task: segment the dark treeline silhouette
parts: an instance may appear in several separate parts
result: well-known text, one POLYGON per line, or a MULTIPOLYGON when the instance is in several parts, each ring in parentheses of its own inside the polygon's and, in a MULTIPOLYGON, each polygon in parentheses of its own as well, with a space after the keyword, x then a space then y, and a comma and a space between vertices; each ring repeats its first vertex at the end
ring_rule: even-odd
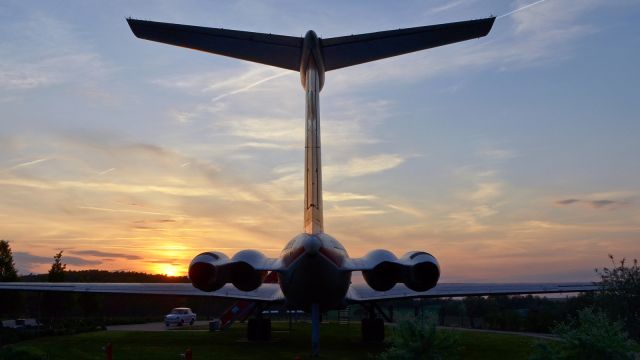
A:
POLYGON ((501 296, 479 297, 468 297, 461 300, 451 300, 444 302, 438 311, 438 316, 440 325, 513 331, 548 333, 556 323, 575 316, 582 309, 593 306, 595 300, 593 294, 581 294, 577 296, 562 298, 549 298, 529 295, 525 296, 501 296))
POLYGON ((208 297, 191 297, 167 295, 102 294, 98 293, 75 293, 24 291, 4 291, 1 298, 6 301, 0 308, 0 319, 35 318, 46 324, 56 324, 62 320, 75 319, 91 319, 98 320, 102 324, 109 324, 154 321, 163 321, 163 315, 167 314, 173 307, 191 307, 201 320, 210 319, 218 316, 234 302, 230 300, 218 299, 212 299, 208 297))
MULTIPOLYGON (((77 271, 71 270, 64 270, 64 282, 114 283, 185 283, 190 282, 186 276, 170 276, 159 274, 150 274, 142 272, 126 271, 87 270, 81 270, 77 271)), ((30 282, 47 282, 50 274, 30 274, 19 276, 19 281, 30 282)))
MULTIPOLYGON (((595 300, 593 294, 581 294, 576 296, 569 296, 562 298, 550 298, 530 295, 526 296, 499 296, 434 299, 390 301, 379 305, 385 312, 396 320, 425 319, 435 316, 437 325, 444 326, 498 330, 545 333, 549 333, 555 324, 576 316, 579 311, 593 305, 595 300)), ((352 313, 355 319, 367 316, 367 310, 359 308, 355 308, 352 313)))

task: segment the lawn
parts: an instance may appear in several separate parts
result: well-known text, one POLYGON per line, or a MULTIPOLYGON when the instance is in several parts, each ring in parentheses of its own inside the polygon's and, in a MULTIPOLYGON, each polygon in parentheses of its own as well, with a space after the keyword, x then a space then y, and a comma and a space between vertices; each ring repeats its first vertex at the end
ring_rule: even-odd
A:
MULTIPOLYGON (((245 327, 239 324, 224 332, 190 331, 146 332, 103 331, 67 336, 48 337, 27 341, 12 345, 13 350, 24 350, 39 356, 35 358, 74 360, 106 359, 102 349, 109 341, 113 344, 114 360, 126 359, 155 360, 168 359, 177 360, 187 347, 193 349, 193 359, 295 359, 297 355, 303 359, 308 358, 310 341, 310 326, 305 323, 296 323, 289 333, 286 323, 273 323, 273 340, 268 343, 250 343, 245 340, 245 327)), ((522 336, 459 331, 462 359, 526 359, 529 355, 536 339, 522 336)), ((360 340, 359 324, 344 325, 334 324, 323 324, 321 328, 321 359, 372 359, 374 355, 384 350, 384 345, 363 344, 360 340)), ((3 349, 0 354, 5 353, 12 350, 3 349)), ((9 358, 0 355, 0 359, 9 358)), ((20 359, 11 354, 11 358, 20 359)))

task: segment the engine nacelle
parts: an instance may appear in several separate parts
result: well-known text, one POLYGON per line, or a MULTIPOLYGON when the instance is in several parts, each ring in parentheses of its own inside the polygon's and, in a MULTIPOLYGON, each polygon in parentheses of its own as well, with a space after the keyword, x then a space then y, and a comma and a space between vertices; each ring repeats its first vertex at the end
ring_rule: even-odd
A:
POLYGON ((404 279, 402 281, 409 289, 420 292, 428 290, 434 287, 438 282, 440 274, 440 270, 438 262, 432 255, 425 252, 418 251, 414 251, 406 254, 399 260, 405 267, 404 279))
POLYGON ((386 250, 379 249, 370 252, 362 259, 364 263, 371 267, 371 269, 362 271, 363 276, 367 284, 373 289, 377 291, 386 291, 391 289, 396 283, 404 283, 409 289, 420 292, 428 290, 432 288, 437 284, 440 274, 439 264, 433 256, 425 252, 415 251, 407 253, 403 257, 399 259, 392 253, 386 250))
POLYGON ((386 291, 391 289, 402 277, 402 266, 397 263, 397 257, 389 251, 381 249, 377 249, 368 253, 363 259, 366 264, 377 264, 370 270, 366 270, 362 271, 363 276, 368 286, 377 291, 386 291))
POLYGON ((268 272, 264 270, 257 270, 256 267, 265 263, 266 257, 261 253, 255 250, 244 250, 239 252, 233 257, 230 265, 231 269, 231 276, 230 280, 237 289, 244 291, 251 291, 257 289, 262 283, 268 272))
POLYGON ((194 287, 207 292, 218 290, 226 284, 231 283, 237 288, 242 291, 251 291, 257 289, 262 283, 268 271, 255 269, 260 267, 265 263, 266 257, 258 251, 252 250, 244 250, 237 253, 231 260, 225 255, 219 252, 207 252, 197 255, 192 261, 189 267, 189 277, 194 287))
POLYGON ((229 260, 227 256, 219 252, 205 252, 198 255, 191 261, 188 274, 193 286, 198 289, 208 292, 214 291, 219 289, 229 281, 230 276, 228 266, 229 260))

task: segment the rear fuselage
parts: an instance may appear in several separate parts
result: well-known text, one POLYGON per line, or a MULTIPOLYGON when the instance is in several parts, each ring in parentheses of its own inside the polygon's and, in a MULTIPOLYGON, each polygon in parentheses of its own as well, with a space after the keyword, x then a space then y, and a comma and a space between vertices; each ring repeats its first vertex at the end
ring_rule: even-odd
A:
POLYGON ((345 299, 351 280, 351 271, 342 269, 342 265, 348 258, 346 250, 336 239, 324 233, 310 234, 304 233, 297 236, 286 245, 281 254, 281 258, 284 269, 278 273, 279 283, 289 307, 299 309, 308 310, 312 303, 318 303, 322 309, 331 309, 342 308, 346 305, 345 299))

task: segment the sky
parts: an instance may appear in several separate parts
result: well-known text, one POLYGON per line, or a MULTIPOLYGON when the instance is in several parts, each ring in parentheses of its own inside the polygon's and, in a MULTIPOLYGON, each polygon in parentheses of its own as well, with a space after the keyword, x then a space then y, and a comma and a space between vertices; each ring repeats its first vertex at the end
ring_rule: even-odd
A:
MULTIPOLYGON (((69 269, 131 270, 184 275, 190 260, 200 252, 213 250, 231 254, 252 247, 273 258, 303 227, 304 96, 298 73, 134 38, 125 21, 125 17, 298 36, 313 28, 323 38, 509 14, 536 1, 443 0, 394 2, 370 1, 222 1, 65 1, 0 1, 0 238, 10 241, 19 273, 46 272, 59 249, 69 269)), ((429 251, 440 261, 443 281, 586 281, 594 279, 594 268, 609 265, 607 255, 636 259, 640 254, 640 104, 637 87, 640 82, 640 0, 546 0, 498 19, 488 37, 329 72, 321 96, 325 231, 339 240, 353 258, 384 247, 399 256, 411 250, 429 251)))

